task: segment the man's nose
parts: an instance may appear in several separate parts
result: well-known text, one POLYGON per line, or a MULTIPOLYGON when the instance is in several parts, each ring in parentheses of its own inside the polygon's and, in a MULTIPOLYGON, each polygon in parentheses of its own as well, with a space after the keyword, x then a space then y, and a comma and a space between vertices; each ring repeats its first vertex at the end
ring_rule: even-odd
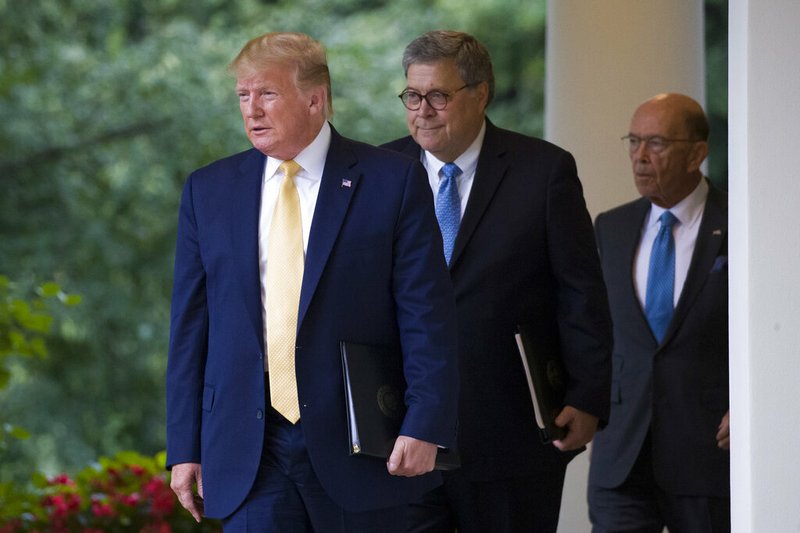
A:
POLYGON ((257 99, 250 99, 246 105, 246 110, 247 116, 252 117, 258 117, 262 115, 263 111, 257 99))
POLYGON ((638 145, 635 150, 630 150, 630 155, 631 159, 636 160, 645 160, 648 152, 647 147, 647 140, 642 140, 638 145))
POLYGON ((435 115, 436 111, 429 103, 426 98, 422 98, 421 101, 420 106, 417 110, 417 116, 428 116, 435 115))

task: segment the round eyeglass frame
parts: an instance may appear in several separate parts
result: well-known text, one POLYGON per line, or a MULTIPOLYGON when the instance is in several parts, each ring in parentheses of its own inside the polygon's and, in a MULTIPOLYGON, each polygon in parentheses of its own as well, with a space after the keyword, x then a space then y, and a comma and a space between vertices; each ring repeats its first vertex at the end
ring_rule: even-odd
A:
POLYGON ((434 90, 424 94, 407 88, 402 92, 398 96, 406 108, 411 111, 416 111, 421 107, 423 99, 433 109, 439 111, 446 109, 448 103, 457 92, 476 84, 466 84, 449 93, 438 90, 434 90), (409 105, 408 99, 414 95, 419 98, 417 105, 409 105), (442 96, 442 103, 434 104, 429 97, 442 96))

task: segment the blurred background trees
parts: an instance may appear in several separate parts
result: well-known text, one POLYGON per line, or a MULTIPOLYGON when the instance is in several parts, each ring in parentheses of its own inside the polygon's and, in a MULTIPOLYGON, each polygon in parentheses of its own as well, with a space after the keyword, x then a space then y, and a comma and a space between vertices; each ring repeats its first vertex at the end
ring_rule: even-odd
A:
MULTIPOLYGON (((234 3, 221 0, 84 0, 0 1, 0 272, 27 287, 48 279, 83 298, 80 306, 51 309, 55 326, 47 337, 48 357, 8 359, 8 386, 0 392, 0 423, 23 427, 32 435, 26 440, 9 440, 0 450, 0 481, 25 481, 36 468, 48 473, 77 470, 99 456, 129 449, 152 455, 165 447, 163 378, 166 364, 173 249, 180 188, 188 172, 220 157, 248 148, 227 64, 246 40, 267 31, 287 30, 307 32, 326 46, 333 79, 335 126, 344 135, 377 144, 407 133, 403 108, 396 96, 405 86, 400 62, 404 45, 427 29, 460 28, 477 36, 491 50, 497 78, 497 95, 488 113, 497 125, 541 136, 543 115, 545 0, 240 0, 234 3)), ((727 102, 727 1, 707 0, 709 99, 715 138, 712 178, 724 186, 727 178, 724 131, 727 102)))

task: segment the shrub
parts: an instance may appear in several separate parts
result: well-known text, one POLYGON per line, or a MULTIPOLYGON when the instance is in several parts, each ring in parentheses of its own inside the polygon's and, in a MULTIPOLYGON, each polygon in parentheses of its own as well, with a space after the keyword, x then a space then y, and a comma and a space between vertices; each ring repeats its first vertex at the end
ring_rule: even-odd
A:
POLYGON ((163 452, 151 458, 132 452, 123 452, 112 458, 103 458, 97 463, 86 468, 73 477, 63 474, 49 478, 37 472, 28 487, 15 487, 11 484, 0 485, 0 533, 22 532, 85 533, 118 532, 166 533, 221 531, 218 521, 206 519, 198 525, 188 512, 181 507, 169 486, 169 475, 164 468, 165 456, 163 452))

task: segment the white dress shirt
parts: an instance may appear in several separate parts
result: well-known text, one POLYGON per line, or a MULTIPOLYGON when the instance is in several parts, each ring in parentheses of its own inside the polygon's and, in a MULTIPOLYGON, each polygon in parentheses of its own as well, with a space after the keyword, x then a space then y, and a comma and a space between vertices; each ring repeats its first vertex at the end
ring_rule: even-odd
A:
MULTIPOLYGON (((454 162, 463 172, 456 178, 456 182, 460 199, 461 217, 463 217, 474 180, 479 156, 485 134, 486 125, 485 120, 477 136, 470 146, 454 162)), ((423 150, 421 160, 428 174, 429 182, 434 194, 434 205, 438 194, 440 178, 439 172, 443 166, 452 161, 441 161, 428 152, 423 150)))
MULTIPOLYGON (((307 251, 311 225, 318 196, 320 184, 331 139, 331 129, 329 123, 326 121, 315 139, 293 159, 301 168, 294 177, 294 182, 299 195, 302 223, 304 252, 307 251)), ((283 175, 279 168, 282 161, 267 156, 262 181, 258 237, 258 248, 262 306, 262 315, 264 327, 264 345, 266 348, 266 295, 267 285, 266 280, 268 257, 268 244, 270 227, 283 175)), ((266 369, 267 356, 264 360, 266 369)))
MULTIPOLYGON (((674 306, 677 304, 688 274, 709 188, 706 179, 702 178, 693 192, 669 210, 679 220, 673 227, 673 235, 675 243, 675 259, 674 306)), ((666 209, 651 203, 650 213, 645 219, 641 234, 642 235, 634 262, 634 284, 638 298, 644 310, 646 298, 647 281, 651 251, 653 243, 661 226, 659 218, 666 209)))

